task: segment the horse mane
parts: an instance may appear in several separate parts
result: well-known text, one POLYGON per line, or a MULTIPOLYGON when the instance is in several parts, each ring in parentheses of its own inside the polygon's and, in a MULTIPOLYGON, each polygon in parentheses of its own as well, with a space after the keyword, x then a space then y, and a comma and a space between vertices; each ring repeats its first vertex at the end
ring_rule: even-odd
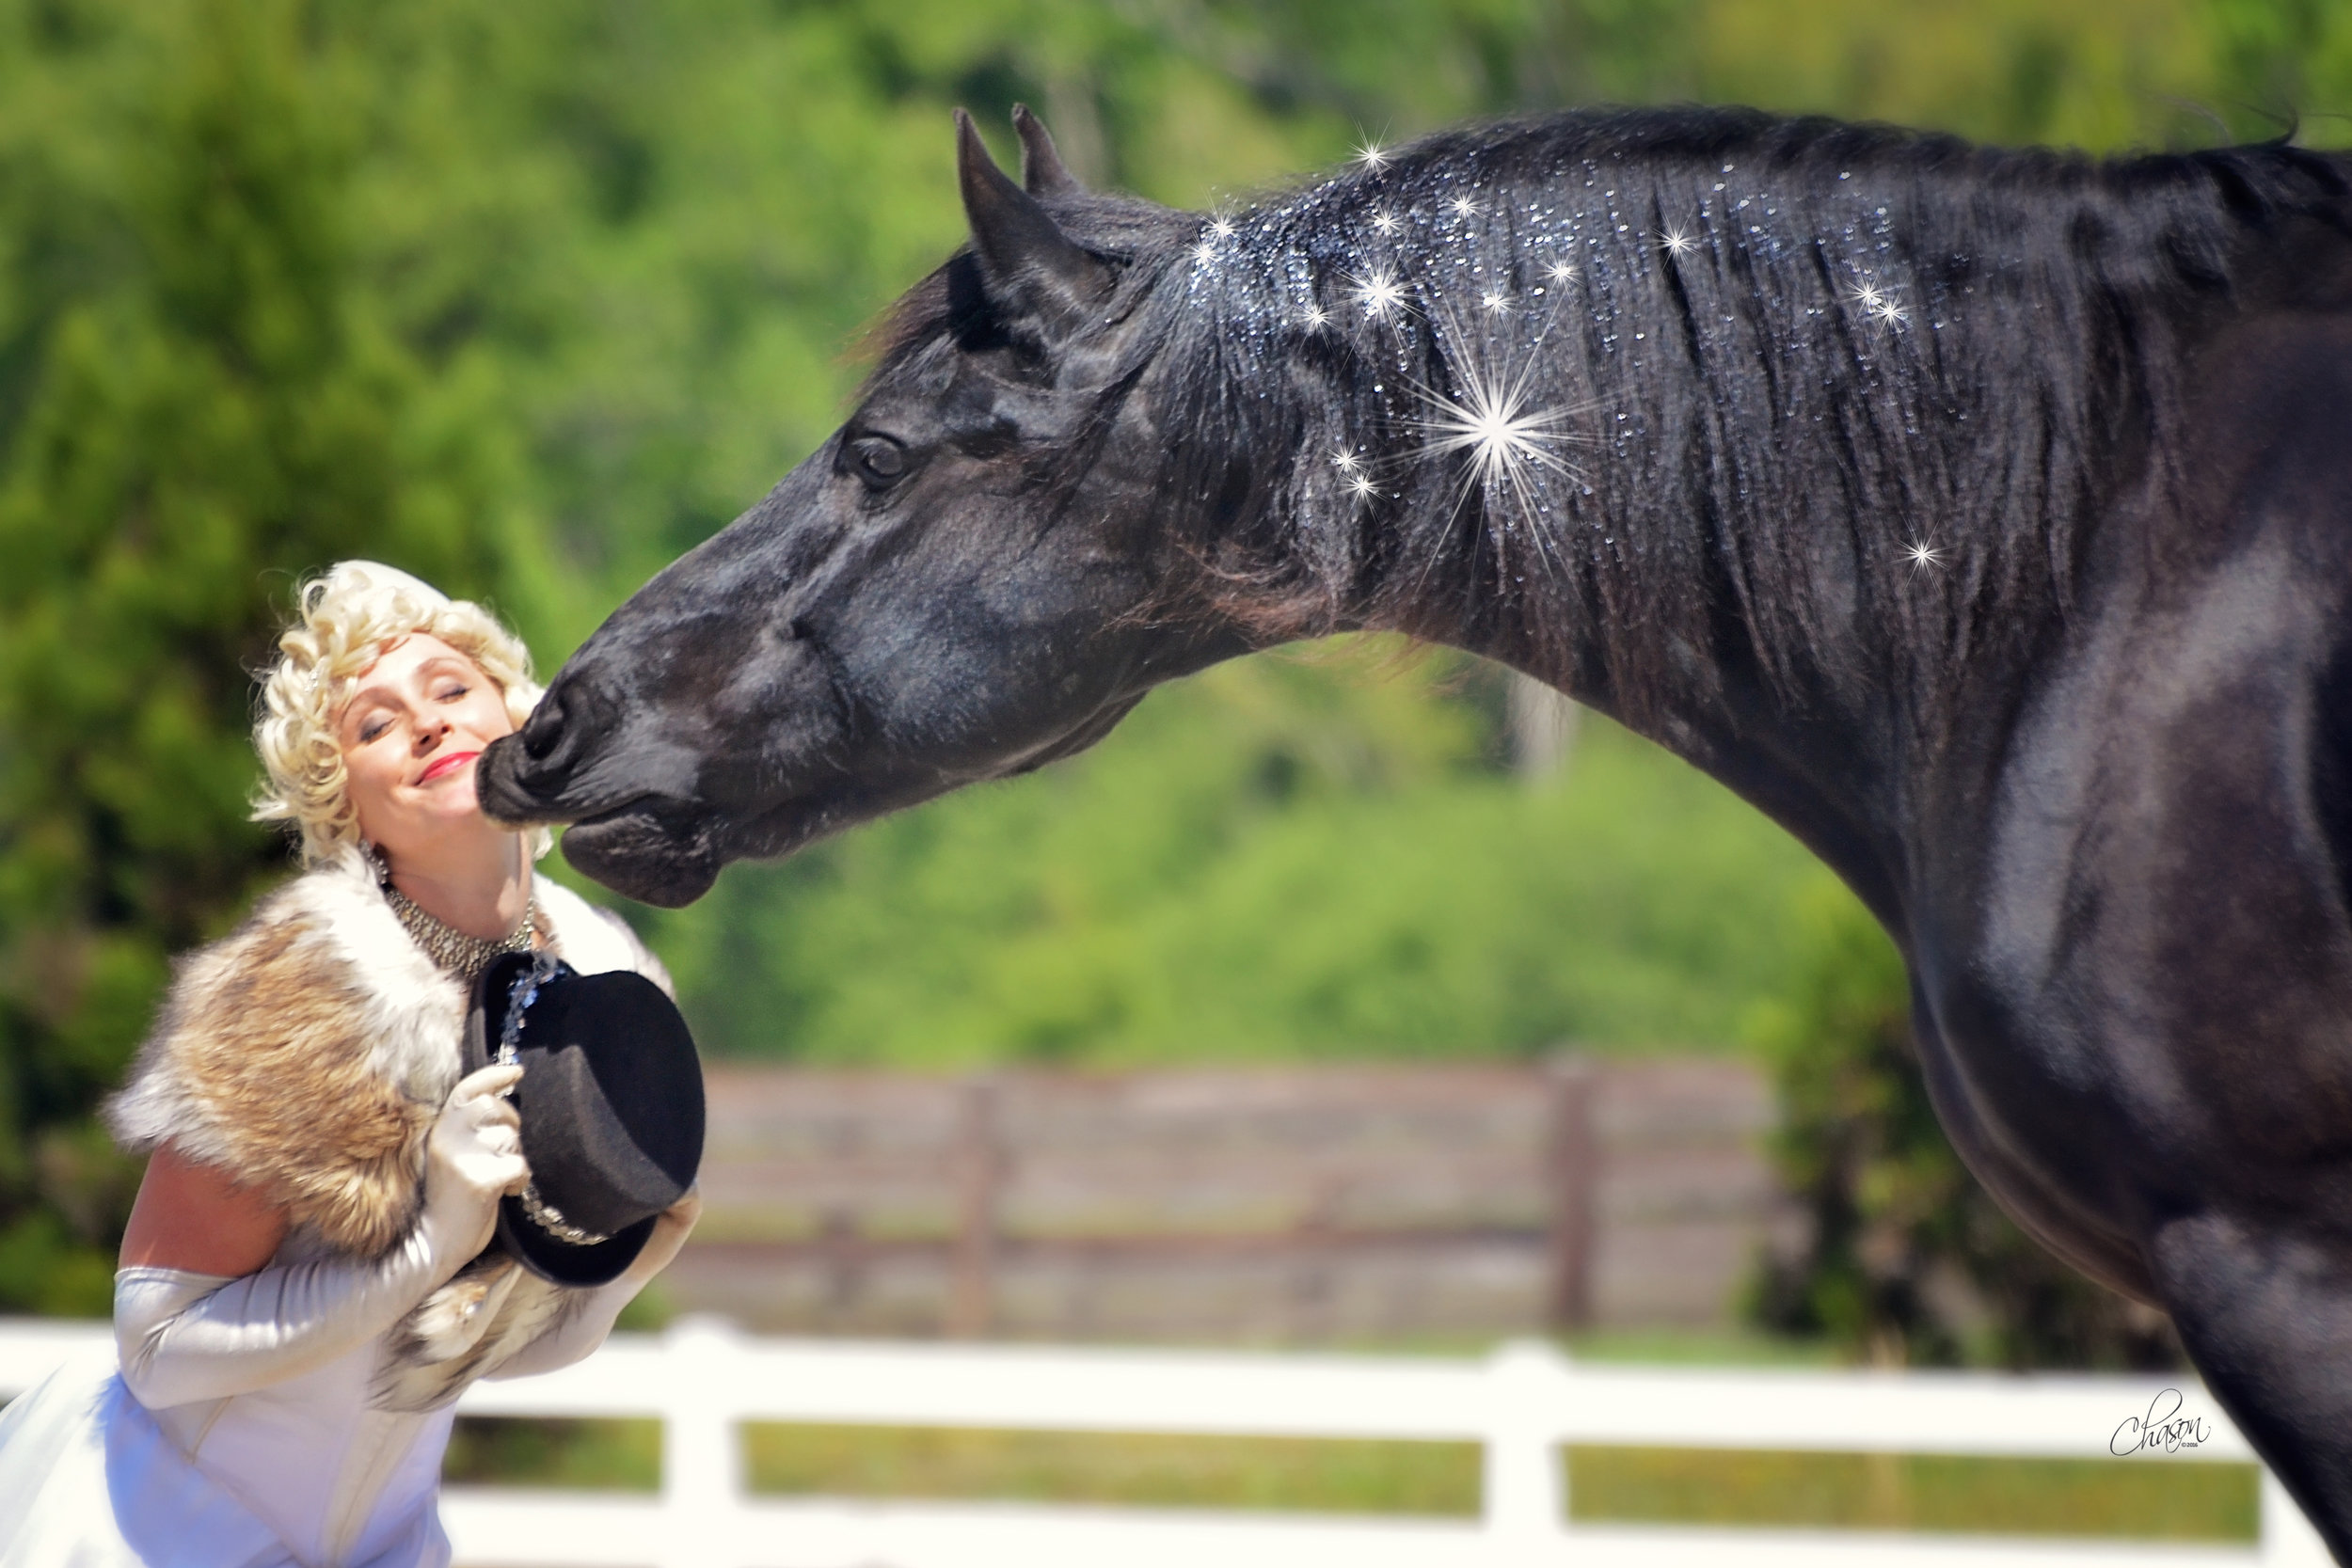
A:
MULTIPOLYGON (((1203 570, 1189 591, 1274 640, 1369 624, 1484 644, 1631 709, 1740 664, 1786 695, 1822 695, 1892 668, 1921 693, 1947 687, 1954 660, 2023 651, 2069 608, 2086 526, 2132 483, 2165 484, 2187 410, 2186 353, 2226 311, 2295 293, 2316 242, 2352 260, 2352 160, 2279 143, 2118 158, 1980 148, 1948 136, 1733 109, 1686 108, 1575 113, 1448 131, 1215 219, 1091 194, 1047 204, 1069 233, 1121 268, 1130 388, 1148 364, 1195 535, 1175 541, 1203 570), (1554 416, 1517 484, 1465 483, 1465 451, 1441 452, 1442 398, 1461 405, 1483 384, 1554 416), (1365 290, 1385 275, 1405 290, 1399 309, 1371 309, 1365 290)), ((988 323, 962 252, 905 297, 879 333, 880 376, 988 323)))

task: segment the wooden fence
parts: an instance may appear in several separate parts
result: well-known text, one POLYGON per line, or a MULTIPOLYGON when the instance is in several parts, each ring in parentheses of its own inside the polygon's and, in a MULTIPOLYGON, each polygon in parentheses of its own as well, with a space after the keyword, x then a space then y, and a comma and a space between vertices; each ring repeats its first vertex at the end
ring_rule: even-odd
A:
POLYGON ((1034 1338, 1294 1342, 1506 1334, 1550 1326, 1724 1321, 1761 1245, 1798 1229, 1759 1147, 1773 1119, 1769 1089, 1744 1063, 1701 1059, 1427 1068, 1333 1067, 934 1077, 712 1068, 705 1222, 664 1284, 674 1301, 775 1332, 1034 1338))

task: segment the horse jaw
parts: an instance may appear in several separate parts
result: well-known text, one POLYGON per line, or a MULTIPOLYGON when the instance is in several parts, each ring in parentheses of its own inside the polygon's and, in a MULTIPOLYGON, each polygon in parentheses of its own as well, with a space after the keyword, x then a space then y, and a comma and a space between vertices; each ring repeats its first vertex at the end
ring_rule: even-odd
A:
POLYGON ((708 832, 695 829, 681 833, 665 825, 654 811, 633 807, 567 828, 561 842, 565 859, 582 873, 628 897, 662 908, 681 908, 702 897, 712 886, 726 859, 710 844, 708 832))
MULTIPOLYGON (((844 830, 986 780, 1017 776, 1087 750, 1101 740, 1142 700, 1139 692, 1115 698, 1058 734, 981 768, 963 769, 926 768, 863 781, 847 775, 803 781, 799 790, 729 813, 650 794, 582 817, 565 830, 561 843, 564 857, 576 869, 625 896, 662 908, 682 908, 707 894, 723 867, 737 860, 778 860, 844 830)), ((509 736, 493 744, 477 768, 477 785, 487 816, 518 825, 543 820, 548 808, 512 775, 519 746, 509 736)))
POLYGON ((570 822, 561 839, 564 857, 583 873, 628 896, 664 908, 683 907, 707 893, 729 857, 716 842, 715 817, 655 793, 632 793, 626 799, 576 802, 567 808, 558 793, 543 797, 528 781, 530 765, 522 735, 501 737, 486 748, 476 768, 476 790, 483 813, 493 820, 518 828, 570 822))

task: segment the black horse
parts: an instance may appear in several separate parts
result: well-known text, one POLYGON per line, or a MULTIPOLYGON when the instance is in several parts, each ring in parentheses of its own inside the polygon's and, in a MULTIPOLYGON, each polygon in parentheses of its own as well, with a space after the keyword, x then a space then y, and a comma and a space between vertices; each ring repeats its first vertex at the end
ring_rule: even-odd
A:
POLYGON ((485 801, 503 817, 571 821, 566 854, 613 888, 669 906, 696 898, 729 859, 779 854, 863 819, 1089 746, 1156 684, 1283 639, 1386 627, 1495 657, 1613 714, 1724 781, 1815 848, 1882 918, 1910 961, 1917 1039, 1937 1109, 1971 1168, 2032 1233, 2097 1279, 2170 1312, 2198 1367, 2344 1559, 2352 1550, 2352 160, 2280 144, 2106 162, 1825 122, 1694 109, 1559 117, 1440 135, 1243 212, 1206 216, 1083 191, 1024 111, 1025 189, 1004 177, 960 119, 961 185, 972 242, 900 302, 857 411, 763 501, 629 599, 563 671, 531 722, 485 759, 485 801))

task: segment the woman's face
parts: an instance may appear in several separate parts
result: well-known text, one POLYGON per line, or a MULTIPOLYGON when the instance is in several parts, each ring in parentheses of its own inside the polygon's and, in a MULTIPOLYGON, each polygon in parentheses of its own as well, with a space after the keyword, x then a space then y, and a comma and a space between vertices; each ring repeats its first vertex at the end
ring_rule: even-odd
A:
POLYGON ((338 736, 361 833, 395 862, 424 849, 454 827, 481 822, 474 784, 476 759, 489 742, 513 732, 502 690, 470 658, 436 638, 419 632, 389 644, 359 676, 338 721, 338 736))

